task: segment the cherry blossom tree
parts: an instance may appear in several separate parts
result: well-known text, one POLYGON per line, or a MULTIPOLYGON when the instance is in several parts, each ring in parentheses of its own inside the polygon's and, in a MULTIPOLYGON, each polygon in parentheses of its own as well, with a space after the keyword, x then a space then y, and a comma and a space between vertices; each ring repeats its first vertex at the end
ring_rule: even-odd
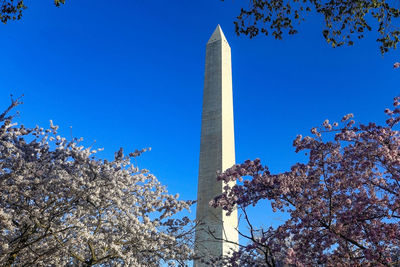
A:
POLYGON ((155 177, 147 171, 140 169, 130 161, 141 154, 144 150, 124 155, 122 149, 115 154, 115 159, 111 161, 98 159, 95 155, 100 149, 85 148, 78 139, 68 140, 57 134, 57 127, 51 122, 50 129, 37 128, 29 128, 13 123, 14 116, 8 114, 20 102, 14 99, 9 107, 0 117, 0 266, 146 266, 157 266, 164 264, 185 266, 186 261, 192 258, 191 233, 191 223, 187 217, 178 217, 177 213, 184 209, 189 209, 191 202, 178 200, 178 196, 170 195, 155 177))
POLYGON ((303 137, 299 135, 293 142, 296 152, 305 151, 309 162, 295 164, 287 172, 272 174, 267 167, 262 165, 259 159, 246 161, 234 166, 217 177, 227 183, 238 179, 240 183, 233 187, 226 186, 223 194, 215 198, 211 203, 214 207, 222 207, 229 214, 235 207, 245 211, 248 206, 255 205, 261 200, 268 199, 274 211, 286 212, 290 218, 277 228, 266 229, 253 227, 245 212, 245 217, 249 224, 249 234, 241 234, 249 240, 230 260, 232 266, 273 266, 283 263, 295 266, 400 266, 400 133, 397 129, 400 119, 400 97, 394 98, 394 110, 385 109, 388 118, 383 126, 372 122, 368 124, 355 124, 352 114, 344 116, 340 124, 325 121, 322 126, 311 130, 312 136, 303 137))

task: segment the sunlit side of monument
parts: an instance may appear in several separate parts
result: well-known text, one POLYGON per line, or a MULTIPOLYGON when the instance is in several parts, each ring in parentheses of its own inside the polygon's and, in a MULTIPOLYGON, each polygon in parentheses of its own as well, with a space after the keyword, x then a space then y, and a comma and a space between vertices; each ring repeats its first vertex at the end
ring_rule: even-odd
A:
MULTIPOLYGON (((230 47, 219 25, 218 25, 214 32, 207 43, 206 50, 205 76, 203 98, 201 138, 199 172, 196 219, 200 224, 196 230, 195 245, 195 252, 197 256, 204 260, 208 258, 218 257, 226 255, 238 247, 232 243, 238 243, 238 235, 237 228, 238 220, 236 211, 229 216, 220 208, 215 209, 209 206, 210 200, 222 193, 223 187, 222 181, 217 181, 216 177, 217 171, 223 171, 235 164, 234 126, 233 119, 232 81, 231 64, 231 52, 230 47)), ((196 259, 193 266, 197 267, 204 266, 200 259, 196 259)))

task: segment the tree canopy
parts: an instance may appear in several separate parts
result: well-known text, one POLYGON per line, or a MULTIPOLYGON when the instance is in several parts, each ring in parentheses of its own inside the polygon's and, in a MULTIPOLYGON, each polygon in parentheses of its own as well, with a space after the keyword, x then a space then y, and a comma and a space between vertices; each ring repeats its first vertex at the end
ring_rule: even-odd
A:
POLYGON ((296 266, 400 266, 400 133, 397 129, 400 121, 400 98, 395 98, 393 110, 385 109, 388 118, 385 125, 378 125, 374 123, 356 125, 351 114, 344 116, 341 123, 330 123, 327 119, 321 127, 311 129, 312 136, 303 137, 299 135, 293 142, 296 152, 305 151, 309 162, 295 164, 287 172, 272 174, 266 166, 262 166, 259 159, 236 165, 219 175, 218 179, 228 182, 237 179, 242 183, 232 187, 226 186, 223 194, 215 198, 212 204, 216 207, 221 207, 229 213, 237 207, 243 210, 250 229, 249 234, 240 233, 250 241, 247 245, 241 245, 241 250, 228 260, 234 267, 239 262, 241 266, 278 266, 279 261, 296 266), (289 216, 288 220, 278 227, 265 229, 253 226, 246 213, 246 208, 264 199, 269 200, 274 211, 286 212, 289 216))
MULTIPOLYGON (((353 0, 349 1, 343 0, 305 0, 301 1, 295 0, 250 0, 248 6, 242 8, 234 23, 236 33, 247 35, 251 38, 256 36, 261 33, 266 35, 270 34, 277 39, 282 39, 285 33, 290 35, 298 33, 297 26, 309 16, 312 11, 323 16, 324 22, 322 34, 326 41, 334 47, 345 45, 353 45, 356 39, 362 39, 367 31, 376 30, 379 35, 376 42, 380 43, 380 50, 382 54, 396 48, 399 41, 400 30, 396 23, 400 15, 399 5, 397 1, 389 0, 353 0)), ((19 20, 22 16, 23 10, 27 8, 23 0, 5 0, 1 2, 0 15, 0 19, 4 24, 11 20, 19 20)), ((65 0, 54 0, 54 3, 57 7, 65 3, 65 0)))
POLYGON ((315 12, 323 16, 324 22, 322 34, 328 43, 335 47, 346 44, 352 46, 355 40, 363 38, 366 31, 376 30, 380 36, 377 40, 380 44, 380 50, 382 54, 392 48, 396 48, 399 38, 400 33, 399 28, 396 24, 397 20, 400 15, 399 4, 397 1, 385 0, 353 0, 349 1, 341 0, 305 0, 301 1, 295 0, 251 0, 248 7, 243 7, 235 22, 235 29, 237 34, 243 34, 247 35, 251 38, 261 33, 266 35, 270 34, 277 39, 281 39, 285 33, 294 34, 298 33, 297 26, 309 16, 307 13, 315 12))
MULTIPOLYGON (((0 18, 1 22, 6 23, 10 20, 17 20, 21 19, 23 11, 28 7, 24 4, 24 0, 3 0, 5 1, 1 1, 0 8, 0 18)), ((65 3, 65 0, 54 0, 54 2, 55 6, 59 7, 60 5, 65 3)))
POLYGON ((162 263, 185 265, 192 255, 190 222, 188 218, 176 215, 179 211, 190 208, 191 202, 178 200, 178 196, 170 195, 155 177, 146 170, 140 169, 130 161, 141 154, 144 150, 136 151, 125 156, 122 149, 115 153, 115 159, 111 161, 100 159, 94 156, 100 150, 82 146, 80 139, 67 140, 57 134, 57 127, 51 123, 49 130, 38 127, 29 128, 13 123, 13 115, 9 115, 11 109, 18 105, 18 101, 14 100, 8 109, 0 117, 0 266, 48 266, 52 265, 77 266, 158 266, 162 263))

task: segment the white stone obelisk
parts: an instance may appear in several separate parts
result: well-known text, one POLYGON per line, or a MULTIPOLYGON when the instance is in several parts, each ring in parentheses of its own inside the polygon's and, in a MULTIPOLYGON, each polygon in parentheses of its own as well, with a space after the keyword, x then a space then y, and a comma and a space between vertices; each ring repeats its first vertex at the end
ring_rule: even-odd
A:
MULTIPOLYGON (((214 32, 207 43, 206 50, 205 77, 203 99, 200 156, 196 219, 200 224, 196 230, 195 243, 195 255, 204 259, 208 257, 216 257, 226 255, 238 246, 226 241, 227 240, 238 243, 238 235, 237 228, 238 220, 236 210, 229 216, 220 208, 213 208, 209 206, 209 202, 216 196, 222 194, 224 184, 216 179, 216 175, 218 171, 223 171, 235 164, 234 126, 233 119, 232 79, 231 66, 231 52, 230 47, 219 25, 218 25, 214 32)), ((200 260, 194 260, 194 266, 197 267, 203 266, 200 260)))

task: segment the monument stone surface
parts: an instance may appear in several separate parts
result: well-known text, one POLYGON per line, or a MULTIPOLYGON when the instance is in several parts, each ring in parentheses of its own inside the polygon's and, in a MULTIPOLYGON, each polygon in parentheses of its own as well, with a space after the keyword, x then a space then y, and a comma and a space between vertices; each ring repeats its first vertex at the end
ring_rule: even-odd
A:
MULTIPOLYGON (((238 233, 236 228, 238 223, 237 212, 235 211, 228 217, 221 208, 213 208, 209 206, 209 202, 216 196, 223 192, 223 182, 216 180, 216 175, 218 171, 223 171, 235 164, 234 126, 233 119, 232 81, 231 64, 231 49, 219 25, 218 25, 214 32, 208 41, 206 47, 205 76, 203 98, 200 156, 198 186, 196 220, 201 223, 196 230, 195 241, 195 251, 196 255, 203 258, 227 255, 232 249, 236 249, 236 245, 226 241, 227 240, 238 243, 238 233)), ((199 260, 195 260, 194 265, 196 267, 204 266, 199 260)))

